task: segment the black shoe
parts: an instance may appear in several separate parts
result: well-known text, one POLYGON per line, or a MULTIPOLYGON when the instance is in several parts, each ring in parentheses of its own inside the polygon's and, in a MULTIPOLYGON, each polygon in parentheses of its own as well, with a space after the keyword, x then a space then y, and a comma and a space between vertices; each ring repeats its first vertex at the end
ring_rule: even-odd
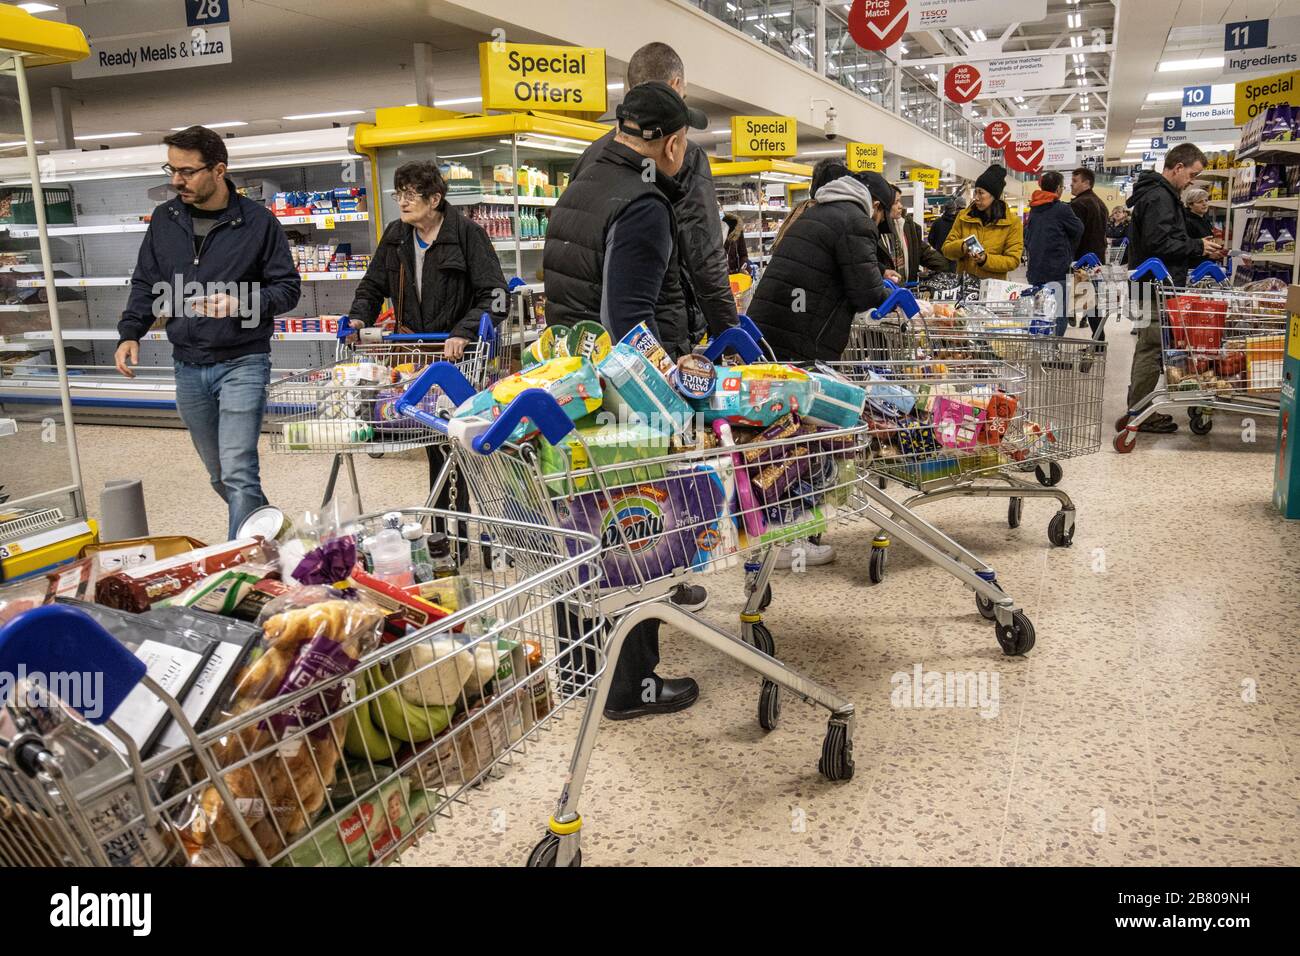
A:
POLYGON ((673 604, 680 609, 692 612, 697 612, 706 608, 709 598, 708 591, 703 586, 684 584, 679 586, 672 592, 670 599, 673 604))
POLYGON ((640 703, 625 709, 606 708, 603 713, 605 718, 611 720, 626 720, 650 715, 671 713, 683 710, 691 706, 699 698, 699 687, 692 678, 660 680, 660 689, 656 700, 648 703, 640 703))
POLYGON ((1166 434, 1175 433, 1178 429, 1178 425, 1169 416, 1153 416, 1138 426, 1138 431, 1147 433, 1166 434))

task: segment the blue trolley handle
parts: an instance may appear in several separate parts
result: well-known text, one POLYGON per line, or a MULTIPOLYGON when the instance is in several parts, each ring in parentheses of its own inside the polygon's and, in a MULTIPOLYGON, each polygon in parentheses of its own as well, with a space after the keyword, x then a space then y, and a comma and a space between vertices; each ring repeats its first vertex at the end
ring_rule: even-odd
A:
POLYGON ((891 280, 886 278, 882 278, 882 284, 888 292, 892 293, 898 290, 898 286, 891 280))
POLYGON ((1160 259, 1153 257, 1144 261, 1132 272, 1130 277, 1132 281, 1142 281, 1146 279, 1152 279, 1158 282, 1168 282, 1171 278, 1169 271, 1160 259))
POLYGON ((1214 262, 1210 261, 1205 261, 1195 268, 1189 276, 1189 283, 1194 285, 1199 283, 1207 277, 1213 278, 1218 284, 1226 281, 1227 275, 1223 269, 1214 262))
MULTIPOLYGON (((420 333, 401 333, 383 334, 382 342, 423 342, 434 343, 443 342, 452 337, 451 333, 443 332, 424 332, 420 333)), ((489 313, 483 312, 477 332, 477 340, 489 343, 491 349, 495 349, 495 327, 489 313)), ((353 333, 349 317, 343 316, 340 321, 337 336, 342 340, 353 333)))
POLYGON ((730 347, 747 363, 763 362, 766 357, 762 349, 752 336, 742 326, 735 326, 724 330, 718 337, 709 342, 703 353, 704 357, 715 363, 730 347))
POLYGON ((574 429, 573 423, 550 394, 540 387, 522 391, 491 423, 486 420, 450 423, 419 407, 432 387, 438 386, 450 400, 459 405, 476 393, 454 364, 439 361, 419 375, 395 405, 399 413, 448 436, 455 435, 480 454, 490 454, 507 441, 521 420, 528 418, 552 444, 558 443, 574 429))
POLYGON ((1074 268, 1093 268, 1098 267, 1102 264, 1099 258, 1096 254, 1090 252, 1083 255, 1078 261, 1074 263, 1074 268))
POLYGON ((920 308, 913 294, 905 289, 899 289, 895 289, 881 305, 869 313, 870 317, 875 320, 879 320, 896 309, 900 310, 910 319, 916 317, 920 312, 920 308))

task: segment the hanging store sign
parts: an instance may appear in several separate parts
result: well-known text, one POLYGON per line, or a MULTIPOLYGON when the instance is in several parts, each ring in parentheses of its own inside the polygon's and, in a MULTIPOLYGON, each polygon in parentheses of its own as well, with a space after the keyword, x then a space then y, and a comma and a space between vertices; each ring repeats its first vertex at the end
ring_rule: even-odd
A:
POLYGON ((980 70, 976 66, 969 64, 961 64, 949 70, 945 76, 944 85, 945 95, 953 102, 961 104, 971 102, 980 93, 983 83, 980 70))
POLYGON ((1244 21, 1226 22, 1224 49, 1227 52, 1300 44, 1300 16, 1244 21))
POLYGON ((1011 117, 1006 122, 1011 126, 1013 140, 1050 139, 1064 139, 1074 137, 1075 131, 1071 118, 1067 115, 1051 115, 1024 117, 1011 117))
POLYGON ((1015 141, 1003 151, 1007 167, 1012 170, 1028 174, 1035 174, 1042 170, 1046 155, 1046 144, 1043 140, 1015 141))
POLYGON ((604 49, 563 46, 486 42, 479 45, 483 109, 516 110, 541 109, 581 112, 604 113, 607 109, 606 57, 604 49))
POLYGON ((907 28, 909 20, 908 0, 854 0, 848 14, 848 29, 855 42, 862 48, 875 51, 882 51, 900 41, 907 28))
POLYGON ((991 149, 1000 149, 1013 139, 1012 128, 1006 122, 998 120, 991 123, 985 127, 983 135, 985 144, 991 149))
POLYGON ((1221 104, 1214 104, 1206 106, 1184 107, 1181 113, 1181 119, 1186 123, 1223 122, 1221 121, 1234 122, 1235 110, 1234 104, 1230 102, 1221 104))
POLYGON ((786 158, 794 156, 798 152, 797 141, 797 121, 794 117, 764 115, 760 116, 732 116, 732 158, 786 158))
POLYGON ((982 80, 982 87, 974 93, 972 97, 987 98, 1058 88, 1065 83, 1066 59, 1065 54, 1050 54, 1008 57, 979 61, 954 68, 950 73, 963 68, 976 71, 982 80))
POLYGON ((1078 151, 1077 142, 1072 138, 1067 139, 1051 139, 1044 141, 1044 151, 1043 166, 1053 168, 1072 168, 1078 166, 1078 151))
POLYGON ((846 146, 846 166, 852 172, 872 172, 883 173, 885 152, 883 144, 850 142, 846 146))
POLYGON ((1234 120, 1239 126, 1264 113, 1269 107, 1281 105, 1300 106, 1300 69, 1254 80, 1249 80, 1236 84, 1234 120))
POLYGON ((934 190, 938 188, 941 175, 940 169, 916 167, 906 171, 909 180, 922 183, 926 189, 934 190))
POLYGON ((1292 46, 1287 48, 1264 50, 1252 53, 1228 54, 1225 58, 1225 74, 1246 74, 1300 68, 1300 46, 1292 46))
POLYGON ((91 53, 89 57, 71 65, 72 79, 80 79, 141 74, 153 72, 232 63, 232 49, 229 25, 178 29, 105 38, 95 37, 90 41, 91 53))
POLYGON ((1047 0, 909 0, 912 21, 911 30, 930 30, 966 27, 983 28, 1014 23, 1032 23, 1044 20, 1047 12, 1047 0))

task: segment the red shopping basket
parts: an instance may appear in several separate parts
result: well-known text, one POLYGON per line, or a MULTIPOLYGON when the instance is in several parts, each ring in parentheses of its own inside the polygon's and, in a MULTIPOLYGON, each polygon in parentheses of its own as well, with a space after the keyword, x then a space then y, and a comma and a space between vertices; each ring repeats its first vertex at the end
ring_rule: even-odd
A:
POLYGON ((1165 301, 1170 328, 1173 336, 1173 347, 1179 349, 1216 352, 1221 348, 1227 311, 1227 301, 1190 295, 1172 297, 1165 301))

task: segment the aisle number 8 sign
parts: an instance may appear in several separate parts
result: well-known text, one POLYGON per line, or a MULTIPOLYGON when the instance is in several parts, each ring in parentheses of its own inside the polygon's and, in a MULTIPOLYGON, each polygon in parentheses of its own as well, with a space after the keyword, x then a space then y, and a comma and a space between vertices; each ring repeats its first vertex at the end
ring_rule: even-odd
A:
POLYGON ((909 17, 906 0, 853 0, 848 19, 849 33, 861 48, 876 51, 884 50, 900 41, 907 28, 909 17))

